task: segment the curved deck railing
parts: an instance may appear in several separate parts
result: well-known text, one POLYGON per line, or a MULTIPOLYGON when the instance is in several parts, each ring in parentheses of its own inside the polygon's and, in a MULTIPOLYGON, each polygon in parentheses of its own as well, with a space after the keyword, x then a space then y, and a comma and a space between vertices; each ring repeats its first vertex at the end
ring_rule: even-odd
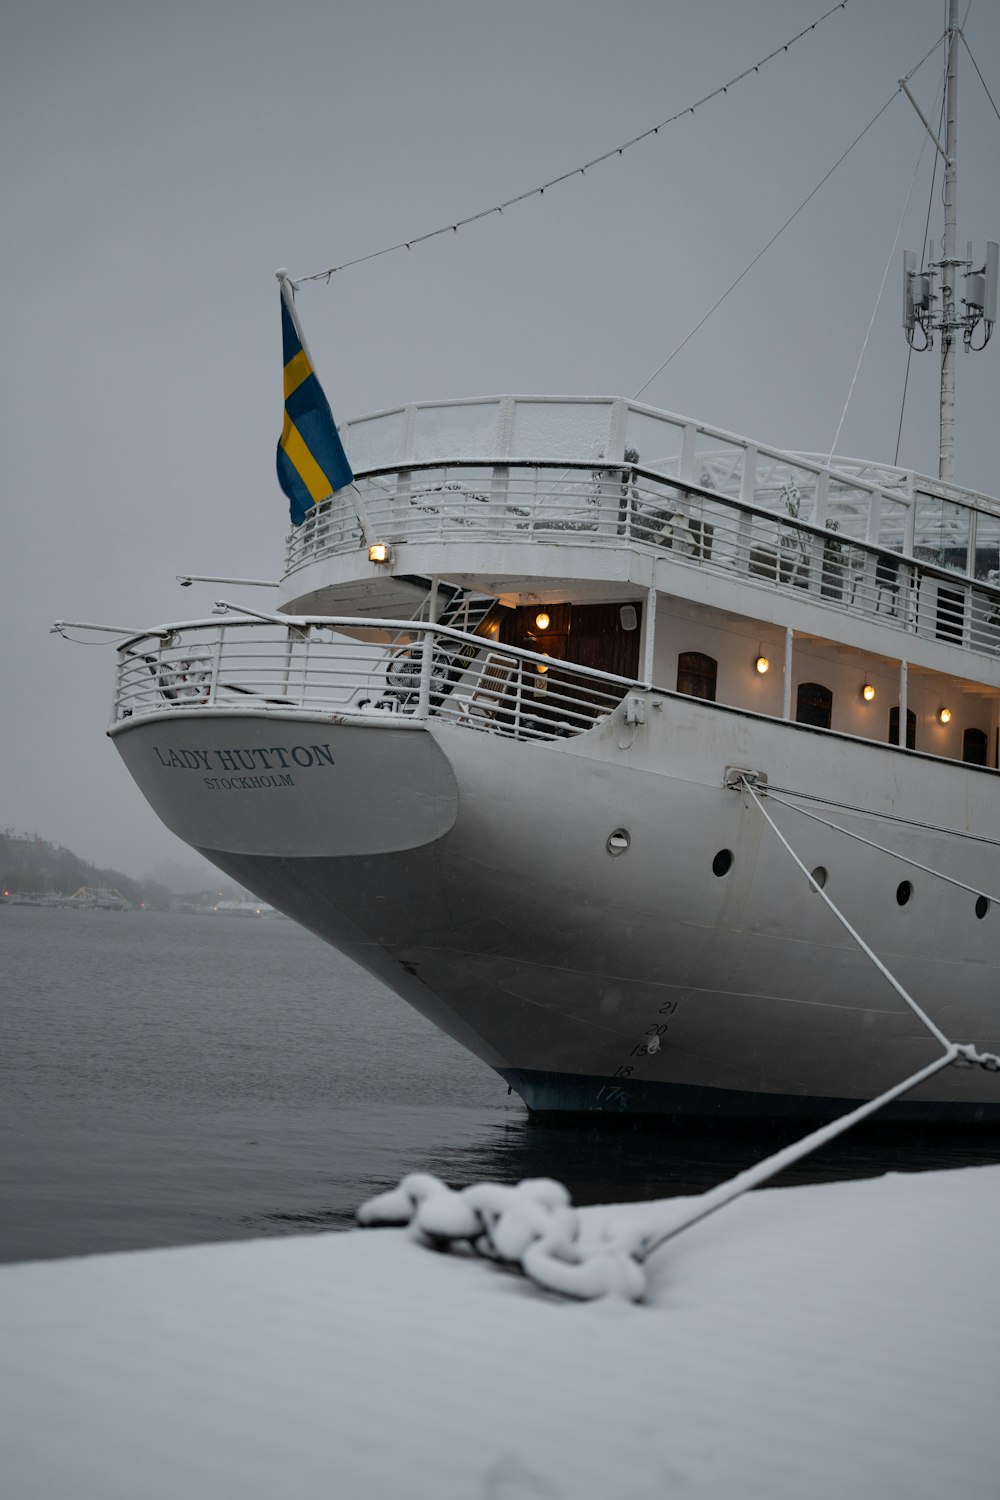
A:
MULTIPOLYGON (((974 580, 936 557, 920 559, 852 537, 844 511, 831 515, 832 500, 844 497, 829 474, 819 488, 825 525, 792 513, 804 507, 788 495, 781 511, 676 480, 672 482, 634 466, 613 469, 588 463, 483 465, 471 459, 367 474, 357 481, 364 513, 378 540, 393 544, 454 543, 466 540, 652 551, 707 572, 739 576, 757 586, 816 603, 894 629, 994 657, 1000 649, 1000 588, 992 578, 974 580)), ((288 571, 320 557, 357 552, 365 543, 352 495, 344 490, 316 508, 289 541, 288 571)), ((899 503, 880 495, 880 504, 899 503)))
POLYGON ((635 683, 443 626, 384 620, 360 622, 355 618, 294 617, 287 622, 239 619, 198 621, 131 639, 119 648, 113 724, 146 715, 205 710, 234 710, 250 714, 298 713, 368 717, 384 724, 399 716, 410 721, 440 718, 471 728, 522 740, 554 740, 584 733, 608 717, 635 683))
MULTIPOLYGON (((497 504, 503 495, 505 470, 581 466, 608 473, 625 472, 665 480, 836 531, 839 535, 976 578, 1000 569, 1000 501, 901 469, 852 459, 828 460, 758 444, 722 430, 619 398, 507 396, 414 404, 350 421, 340 429, 355 472, 367 482, 379 475, 385 487, 403 498, 411 471, 427 473, 434 465, 479 467, 477 481, 497 504)), ((290 539, 289 568, 300 566, 310 552, 308 525, 290 539)))

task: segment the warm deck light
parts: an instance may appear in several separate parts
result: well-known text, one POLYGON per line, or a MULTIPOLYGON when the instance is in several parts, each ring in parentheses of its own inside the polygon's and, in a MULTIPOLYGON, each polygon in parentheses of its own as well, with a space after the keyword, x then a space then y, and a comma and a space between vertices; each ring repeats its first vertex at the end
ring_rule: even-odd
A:
POLYGON ((949 707, 943 706, 939 709, 937 717, 940 723, 945 724, 949 723, 952 717, 952 713, 949 707))
POLYGON ((535 625, 539 630, 544 631, 548 629, 551 622, 550 616, 544 611, 537 614, 535 618, 535 625))
POLYGON ((388 563, 391 559, 391 550, 388 544, 382 542, 378 542, 370 545, 368 549, 368 558, 371 563, 382 564, 388 563))
POLYGON ((768 658, 763 655, 759 655, 755 662, 755 667, 757 672, 762 675, 768 672, 770 664, 768 658))
POLYGON ((862 698, 867 702, 871 702, 875 697, 875 689, 873 685, 869 683, 865 683, 861 690, 862 698))

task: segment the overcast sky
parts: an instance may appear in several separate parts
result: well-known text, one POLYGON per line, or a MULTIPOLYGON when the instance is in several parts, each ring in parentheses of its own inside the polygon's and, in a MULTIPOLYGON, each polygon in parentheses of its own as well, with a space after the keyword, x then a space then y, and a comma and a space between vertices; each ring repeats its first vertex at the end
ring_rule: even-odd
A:
MULTIPOLYGON (((180 571, 277 577, 288 515, 273 469, 282 412, 277 267, 299 277, 418 235, 514 196, 619 144, 707 94, 820 17, 830 0, 461 0, 283 0, 37 0, 7 11, 0 60, 2 129, 4 506, 1 825, 33 832, 136 875, 185 852, 148 809, 106 737, 114 657, 108 645, 73 646, 47 633, 54 618, 140 626, 206 614, 225 588, 177 588, 180 571)), ((854 0, 724 96, 613 160, 479 224, 302 288, 298 307, 322 381, 340 420, 408 400, 506 392, 632 396, 812 190, 942 33, 945 0, 854 0)), ((843 454, 893 460, 907 352, 900 326, 900 250, 922 246, 934 150, 910 105, 899 94, 821 192, 642 399, 778 446, 826 452, 832 444, 911 186, 904 226, 839 445, 843 454)), ((1000 237, 1000 120, 965 54, 960 93, 959 245, 1000 237)), ((1000 338, 983 353, 959 357, 958 479, 996 495, 1000 338)), ((937 356, 913 360, 900 461, 935 473, 937 356)), ((1000 105, 1000 5, 971 0, 965 36, 995 101, 1000 105)), ((936 118, 942 74, 939 50, 911 84, 925 111, 936 118)), ((941 238, 940 202, 934 203, 930 235, 941 238)))

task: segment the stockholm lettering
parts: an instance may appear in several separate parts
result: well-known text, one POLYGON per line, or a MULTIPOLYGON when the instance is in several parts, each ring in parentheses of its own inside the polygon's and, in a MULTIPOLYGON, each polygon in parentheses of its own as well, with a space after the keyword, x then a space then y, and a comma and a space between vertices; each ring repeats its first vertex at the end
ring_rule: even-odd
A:
POLYGON ((295 784, 292 776, 286 773, 282 774, 231 778, 203 777, 204 784, 208 790, 246 790, 273 787, 291 786, 295 784))

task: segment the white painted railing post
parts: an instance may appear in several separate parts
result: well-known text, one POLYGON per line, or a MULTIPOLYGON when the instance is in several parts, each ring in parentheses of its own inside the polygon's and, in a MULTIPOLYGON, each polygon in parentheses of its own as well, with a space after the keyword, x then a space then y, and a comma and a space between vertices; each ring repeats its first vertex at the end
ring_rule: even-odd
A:
POLYGON ((429 627, 424 634, 421 651, 419 687, 417 710, 417 717, 426 720, 429 716, 435 635, 433 629, 429 627))
POLYGON ((213 647, 210 689, 208 703, 215 704, 222 671, 223 648, 226 629, 224 622, 220 622, 213 647))
POLYGON ((523 691, 525 664, 523 660, 515 659, 516 673, 516 680, 514 710, 514 729, 515 735, 519 734, 521 729, 521 720, 523 701, 523 691))
POLYGON ((793 667, 793 650, 794 632, 791 627, 786 627, 785 634, 784 665, 783 696, 782 716, 785 721, 791 720, 791 706, 793 667))
POLYGON ((647 591, 644 625, 644 647, 643 682, 647 688, 652 688, 653 682, 656 612, 656 589, 655 582, 647 591))

